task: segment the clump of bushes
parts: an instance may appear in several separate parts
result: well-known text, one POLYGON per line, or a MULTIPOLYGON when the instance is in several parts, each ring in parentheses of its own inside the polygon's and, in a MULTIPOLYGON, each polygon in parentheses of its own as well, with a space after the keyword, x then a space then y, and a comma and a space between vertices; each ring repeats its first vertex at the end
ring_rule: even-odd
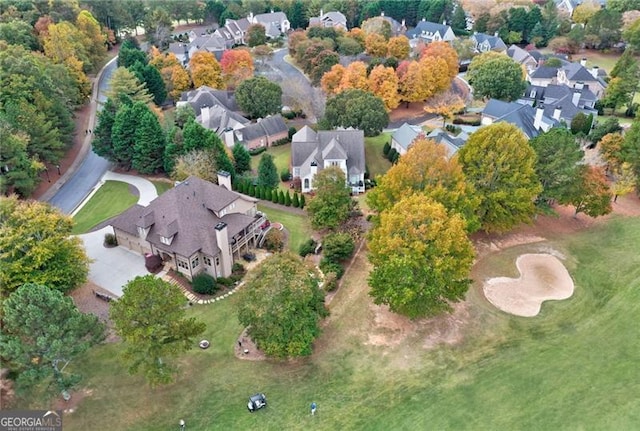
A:
POLYGON ((284 246, 284 236, 281 230, 272 229, 265 235, 265 239, 263 244, 266 249, 271 252, 279 252, 283 250, 284 246))
POLYGON ((224 287, 229 288, 233 286, 235 281, 230 278, 222 277, 218 277, 216 280, 217 284, 224 287))
POLYGON ((200 273, 193 278, 192 283, 192 287, 194 291, 199 294, 212 295, 218 290, 217 286, 216 281, 213 277, 208 274, 204 273, 200 273))
POLYGON ((336 279, 340 279, 344 273, 344 268, 342 264, 338 262, 333 261, 325 257, 321 259, 319 266, 322 271, 328 278, 330 274, 334 274, 336 279))
POLYGON ((107 246, 113 247, 118 245, 116 236, 112 233, 106 233, 104 237, 104 244, 107 246))
POLYGON ((249 154, 252 156, 258 155, 267 150, 267 147, 266 147, 262 146, 264 147, 260 147, 254 148, 249 150, 249 154))
POLYGON ((298 252, 301 257, 304 257, 315 252, 315 249, 317 245, 317 243, 312 237, 305 242, 300 245, 298 252))

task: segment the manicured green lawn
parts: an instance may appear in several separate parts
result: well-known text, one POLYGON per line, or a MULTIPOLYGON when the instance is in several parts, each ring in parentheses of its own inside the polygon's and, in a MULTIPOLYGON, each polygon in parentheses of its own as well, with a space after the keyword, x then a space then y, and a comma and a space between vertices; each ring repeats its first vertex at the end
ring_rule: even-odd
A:
POLYGON ((275 209, 258 204, 258 210, 264 212, 271 222, 281 222, 289 232, 289 249, 296 254, 301 244, 311 237, 312 231, 307 217, 291 213, 284 210, 275 209))
POLYGON ((75 224, 72 233, 77 234, 85 233, 98 224, 121 213, 128 208, 136 203, 138 198, 129 191, 129 184, 118 181, 106 181, 95 194, 79 212, 74 217, 75 224))
POLYGON ((273 147, 268 148, 265 152, 255 156, 252 156, 251 161, 251 167, 253 171, 257 174, 259 162, 262 154, 267 153, 272 155, 274 159, 274 163, 278 170, 278 176, 284 170, 289 168, 290 164, 291 144, 287 144, 279 146, 273 147))
POLYGON ((156 189, 158 195, 160 195, 172 188, 173 188, 173 184, 171 182, 165 181, 159 181, 155 180, 157 181, 152 181, 156 189))
POLYGON ((236 359, 232 351, 241 328, 235 315, 235 297, 207 306, 194 306, 188 313, 208 323, 204 337, 212 342, 208 350, 195 349, 181 357, 179 379, 171 385, 151 390, 139 376, 129 376, 119 359, 122 349, 119 344, 108 344, 94 349, 69 366, 85 374, 83 384, 90 392, 72 414, 65 415, 65 431, 100 428, 115 430, 176 430, 179 419, 184 419, 189 430, 225 430, 248 429, 275 430, 306 429, 329 430, 494 430, 635 429, 640 421, 640 381, 637 376, 640 341, 637 318, 640 313, 640 268, 637 249, 640 242, 640 219, 615 219, 585 233, 556 237, 551 241, 516 247, 479 260, 472 275, 476 282, 470 291, 459 325, 461 343, 425 349, 435 325, 407 322, 399 326, 377 326, 365 283, 369 269, 365 256, 359 257, 330 304, 331 312, 312 357, 290 362, 267 361, 255 362, 236 359), (499 311, 482 298, 479 283, 487 277, 515 275, 514 258, 521 253, 542 251, 552 248, 562 253, 577 288, 571 299, 544 303, 540 316, 521 319, 499 311), (269 407, 252 415, 245 410, 248 396, 259 391, 268 395, 269 407), (313 400, 319 404, 315 418, 310 415, 309 405, 313 400), (393 343, 380 343, 385 338, 393 343))
POLYGON ((365 138, 365 153, 366 165, 369 171, 369 178, 374 179, 379 175, 383 175, 391 167, 391 163, 383 156, 383 149, 385 142, 389 142, 390 140, 391 133, 385 132, 377 136, 365 138))

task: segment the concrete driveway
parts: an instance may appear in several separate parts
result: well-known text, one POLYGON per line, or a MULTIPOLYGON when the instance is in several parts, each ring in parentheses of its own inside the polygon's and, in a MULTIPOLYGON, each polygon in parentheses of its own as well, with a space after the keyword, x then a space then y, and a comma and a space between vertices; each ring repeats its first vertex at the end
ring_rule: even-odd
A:
POLYGON ((105 233, 113 233, 112 228, 108 226, 97 231, 77 236, 84 242, 87 255, 93 261, 90 265, 89 280, 118 297, 122 296, 122 290, 124 285, 137 276, 143 276, 149 274, 144 265, 144 257, 141 255, 128 250, 122 247, 106 248, 103 245, 104 237, 105 233))

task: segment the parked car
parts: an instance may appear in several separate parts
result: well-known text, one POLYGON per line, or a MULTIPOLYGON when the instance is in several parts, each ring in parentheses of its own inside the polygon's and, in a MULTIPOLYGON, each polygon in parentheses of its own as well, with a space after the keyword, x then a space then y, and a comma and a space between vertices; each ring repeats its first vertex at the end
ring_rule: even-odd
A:
POLYGON ((259 409, 264 408, 267 404, 266 395, 262 393, 258 393, 251 396, 247 405, 248 411, 252 413, 259 409))

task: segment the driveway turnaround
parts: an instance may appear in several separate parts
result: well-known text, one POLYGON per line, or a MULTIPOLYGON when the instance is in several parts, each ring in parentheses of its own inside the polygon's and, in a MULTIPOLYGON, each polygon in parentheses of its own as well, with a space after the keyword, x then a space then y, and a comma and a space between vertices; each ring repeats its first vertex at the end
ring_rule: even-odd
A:
POLYGON ((153 183, 147 179, 131 175, 116 173, 111 171, 107 171, 102 178, 102 182, 109 180, 125 182, 130 184, 137 188, 139 193, 138 204, 142 206, 148 206, 151 201, 158 197, 157 191, 153 183))
POLYGON ((103 229, 78 236, 83 240, 87 255, 93 260, 90 265, 89 280, 112 293, 114 296, 121 297, 123 293, 122 290, 124 285, 137 276, 142 276, 150 274, 145 267, 144 257, 138 254, 121 247, 106 248, 103 244, 105 233, 113 233, 112 227, 108 226, 103 229))

